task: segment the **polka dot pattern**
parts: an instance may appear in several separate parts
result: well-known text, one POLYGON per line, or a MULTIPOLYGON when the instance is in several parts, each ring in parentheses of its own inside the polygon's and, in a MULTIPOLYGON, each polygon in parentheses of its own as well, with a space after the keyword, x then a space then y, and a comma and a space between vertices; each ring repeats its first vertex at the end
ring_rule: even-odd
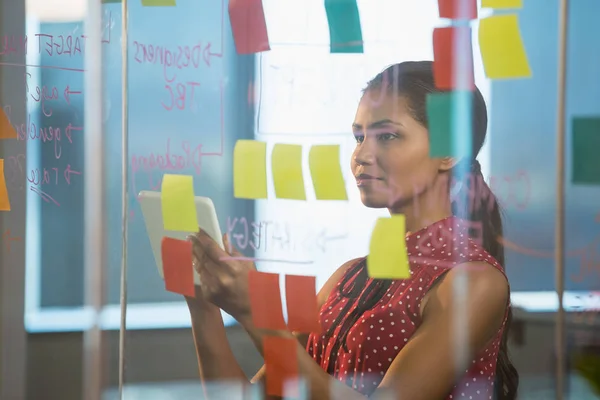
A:
MULTIPOLYGON (((366 311, 350 329, 346 338, 347 352, 342 345, 335 360, 334 377, 367 396, 371 395, 378 386, 395 358, 410 339, 421 323, 420 306, 424 296, 437 279, 454 266, 466 262, 483 261, 503 272, 502 268, 495 259, 469 237, 467 222, 451 216, 410 235, 406 239, 411 275, 408 279, 394 281, 382 298, 372 309, 366 311)), ((504 323, 489 345, 472 360, 472 364, 446 399, 492 399, 496 365, 501 338, 504 328, 504 323)), ((342 318, 332 337, 328 338, 323 334, 311 334, 307 346, 307 351, 322 368, 327 372, 335 341, 346 319, 342 318)), ((344 298, 339 295, 340 280, 319 312, 323 333, 327 331, 348 300, 353 302, 350 312, 357 306, 357 300, 344 298)), ((356 279, 357 272, 350 278, 349 285, 356 279)))

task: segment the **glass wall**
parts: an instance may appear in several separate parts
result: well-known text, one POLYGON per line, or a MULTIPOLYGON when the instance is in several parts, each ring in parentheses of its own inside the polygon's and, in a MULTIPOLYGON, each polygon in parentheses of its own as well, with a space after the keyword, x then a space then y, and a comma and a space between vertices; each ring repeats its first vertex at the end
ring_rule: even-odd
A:
MULTIPOLYGON (((227 234, 239 252, 234 258, 253 262, 259 272, 277 274, 282 317, 289 323, 286 276, 314 277, 317 292, 342 263, 368 254, 377 219, 390 216, 385 208, 365 208, 350 167, 356 142, 352 127, 365 84, 387 66, 406 61, 434 60, 433 29, 453 24, 439 15, 451 1, 421 0, 340 1, 346 11, 334 15, 330 1, 152 0, 102 1, 100 37, 89 34, 90 9, 87 0, 43 2, 30 0, 23 11, 3 3, 0 51, 2 126, 0 149, 7 195, 0 202, 2 280, 1 381, 22 382, 27 398, 82 398, 86 379, 94 374, 83 361, 87 350, 84 333, 100 325, 104 399, 202 398, 214 393, 242 396, 240 381, 214 379, 215 393, 202 388, 196 353, 202 330, 196 326, 194 339, 190 310, 181 292, 190 294, 190 274, 172 281, 161 235, 183 239, 186 235, 162 230, 165 217, 139 192, 161 192, 172 175, 193 177, 193 194, 212 200, 221 233, 227 234), (97 320, 86 301, 86 254, 90 231, 85 193, 95 186, 103 196, 105 232, 98 231, 97 243, 105 242, 103 282, 97 282, 103 303, 97 320), (343 199, 323 200, 318 191, 312 150, 325 145, 339 149, 339 158, 327 163, 341 171, 343 199), (331 33, 336 18, 351 24, 353 3, 357 4, 362 51, 334 51, 331 33), (87 121, 90 60, 102 65, 102 122, 93 126, 87 121), (89 132, 100 132, 104 144, 102 164, 105 182, 93 182, 85 147, 89 132), (240 166, 242 146, 259 142, 265 163, 240 166), (263 14, 269 46, 243 50, 259 38, 263 14), (282 187, 291 188, 295 178, 301 195, 281 196, 282 187), (91 41, 101 44, 101 54, 89 54, 91 41), (264 169, 265 181, 255 180, 264 169)), ((520 376, 519 399, 545 399, 557 397, 557 361, 563 360, 564 398, 597 399, 600 382, 589 370, 595 365, 598 298, 600 166, 594 152, 600 144, 600 49, 594 42, 600 34, 593 18, 600 10, 597 0, 571 1, 568 9, 565 112, 565 222, 564 267, 565 349, 558 351, 555 340, 559 304, 556 292, 557 144, 559 89, 560 0, 526 0, 520 7, 492 9, 478 2, 478 17, 470 21, 474 79, 487 105, 487 138, 478 157, 484 177, 502 207, 504 232, 496 239, 506 248, 505 271, 510 284, 513 319, 509 337, 509 351, 520 376), (517 65, 519 39, 531 74, 509 77, 492 76, 492 66, 517 65), (480 32, 484 19, 516 17, 516 28, 508 21, 493 34, 480 32)), ((235 317, 221 310, 225 336, 241 372, 250 379, 263 363, 262 349, 235 317)))

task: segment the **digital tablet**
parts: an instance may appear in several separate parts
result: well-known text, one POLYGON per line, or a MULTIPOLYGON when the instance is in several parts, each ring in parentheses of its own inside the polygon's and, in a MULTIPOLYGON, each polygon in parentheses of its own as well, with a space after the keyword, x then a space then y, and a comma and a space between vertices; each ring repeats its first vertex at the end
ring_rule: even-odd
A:
MULTIPOLYGON (((168 231, 164 229, 163 222, 161 198, 161 193, 152 191, 141 191, 139 194, 139 199, 146 228, 160 277, 164 279, 161 250, 162 237, 169 237, 177 239, 184 240, 193 232, 168 231)), ((221 248, 224 248, 221 232, 215 208, 211 198, 196 196, 194 200, 196 208, 197 220, 198 226, 214 239, 221 248)), ((196 284, 200 283, 199 276, 194 270, 194 280, 196 284)))

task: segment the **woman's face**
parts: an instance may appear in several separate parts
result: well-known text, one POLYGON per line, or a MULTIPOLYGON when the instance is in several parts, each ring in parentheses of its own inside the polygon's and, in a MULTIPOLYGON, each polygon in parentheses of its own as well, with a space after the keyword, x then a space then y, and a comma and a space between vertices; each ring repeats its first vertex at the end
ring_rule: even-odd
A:
POLYGON ((353 130, 357 143, 351 161, 352 171, 356 178, 362 201, 369 208, 397 208, 409 203, 414 198, 433 185, 438 175, 441 159, 433 159, 429 157, 429 142, 427 129, 413 118, 408 111, 408 103, 404 97, 389 95, 377 105, 369 97, 367 92, 361 99, 353 125, 353 130))

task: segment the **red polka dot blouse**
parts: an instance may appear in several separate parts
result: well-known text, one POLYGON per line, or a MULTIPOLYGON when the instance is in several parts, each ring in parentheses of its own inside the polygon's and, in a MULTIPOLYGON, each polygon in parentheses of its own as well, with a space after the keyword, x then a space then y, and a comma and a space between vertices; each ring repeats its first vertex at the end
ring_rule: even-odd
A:
MULTIPOLYGON (((349 329, 345 339, 345 346, 334 346, 348 317, 356 307, 360 296, 350 299, 341 295, 339 291, 343 276, 320 310, 321 334, 311 334, 306 349, 318 364, 333 376, 366 396, 371 395, 379 385, 392 362, 409 340, 421 323, 420 303, 434 282, 455 265, 467 262, 483 261, 505 273, 499 263, 470 237, 468 223, 455 217, 449 217, 407 236, 406 241, 409 258, 411 277, 404 280, 394 280, 385 294, 372 308, 363 313, 349 329), (340 319, 330 338, 324 335, 349 301, 353 303, 340 319), (337 357, 332 356, 332 351, 337 351, 337 357)), ((508 310, 508 305, 503 324, 489 344, 473 359, 470 367, 446 399, 492 399, 497 357, 508 310)), ((366 268, 365 258, 346 270, 347 285, 351 286, 362 269, 366 268)), ((374 279, 368 279, 361 293, 367 289, 374 279)))

